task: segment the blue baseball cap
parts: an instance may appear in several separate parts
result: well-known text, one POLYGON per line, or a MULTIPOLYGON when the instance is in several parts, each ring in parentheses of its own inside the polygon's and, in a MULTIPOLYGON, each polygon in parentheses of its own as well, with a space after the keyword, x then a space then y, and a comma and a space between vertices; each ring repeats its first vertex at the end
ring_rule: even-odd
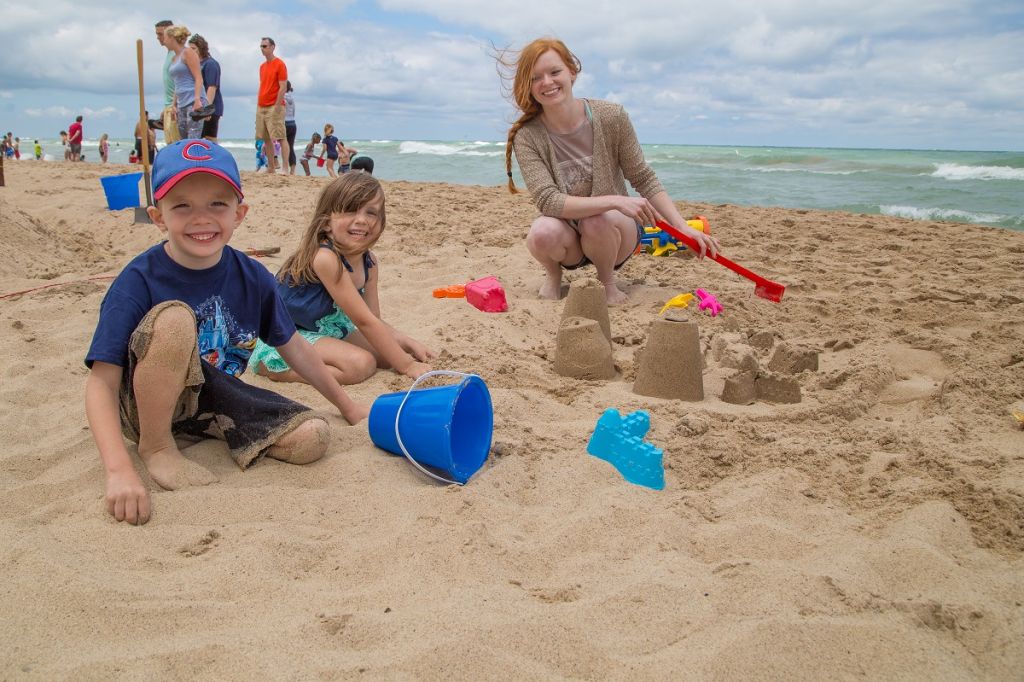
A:
POLYGON ((153 195, 155 200, 160 200, 183 178, 196 172, 209 173, 224 180, 230 184, 240 199, 243 198, 239 173, 236 162, 231 154, 218 144, 202 139, 184 139, 166 146, 157 153, 152 168, 153 195))

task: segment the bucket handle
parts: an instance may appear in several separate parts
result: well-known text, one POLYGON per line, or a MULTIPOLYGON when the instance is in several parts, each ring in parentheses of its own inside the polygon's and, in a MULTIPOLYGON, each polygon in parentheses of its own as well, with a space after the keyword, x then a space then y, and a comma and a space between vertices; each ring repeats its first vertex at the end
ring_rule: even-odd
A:
POLYGON ((440 482, 458 485, 464 485, 466 484, 439 476, 430 471, 425 468, 413 458, 406 448, 402 440, 399 430, 399 421, 402 410, 405 404, 412 392, 420 382, 429 377, 443 375, 465 377, 480 376, 474 374, 448 370, 433 370, 423 374, 415 380, 400 404, 395 417, 395 434, 399 447, 404 455, 412 464, 416 468, 428 476, 440 482))

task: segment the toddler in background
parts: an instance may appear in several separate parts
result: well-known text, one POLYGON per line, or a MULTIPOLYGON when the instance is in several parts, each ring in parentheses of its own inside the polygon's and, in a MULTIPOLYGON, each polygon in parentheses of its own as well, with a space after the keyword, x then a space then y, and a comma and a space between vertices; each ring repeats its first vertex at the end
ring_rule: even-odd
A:
POLYGON ((315 156, 315 145, 320 144, 322 139, 319 133, 314 132, 309 143, 306 146, 300 161, 306 176, 310 176, 311 174, 309 163, 311 159, 315 156))

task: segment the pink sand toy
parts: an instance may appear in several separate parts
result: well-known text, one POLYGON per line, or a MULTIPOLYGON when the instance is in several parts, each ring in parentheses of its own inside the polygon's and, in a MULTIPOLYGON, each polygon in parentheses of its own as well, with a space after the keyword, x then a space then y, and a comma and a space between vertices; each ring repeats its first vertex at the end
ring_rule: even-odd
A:
POLYGON ((718 302, 716 297, 712 294, 698 287, 695 292, 697 297, 699 300, 698 309, 703 310, 708 309, 712 317, 717 316, 723 309, 722 305, 718 302))
POLYGON ((504 312, 508 310, 508 306, 504 290, 496 277, 490 276, 465 284, 465 294, 467 301, 475 307, 485 312, 504 312))

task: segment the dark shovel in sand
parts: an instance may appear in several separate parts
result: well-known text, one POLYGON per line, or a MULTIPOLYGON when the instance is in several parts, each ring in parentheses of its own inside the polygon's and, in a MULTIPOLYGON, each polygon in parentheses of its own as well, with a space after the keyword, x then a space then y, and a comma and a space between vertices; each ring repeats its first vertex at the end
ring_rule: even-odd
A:
MULTIPOLYGON (((770 301, 778 303, 782 300, 785 289, 784 285, 769 280, 753 272, 721 255, 707 256, 711 258, 736 273, 754 282, 755 286, 755 295, 770 301)), ((685 245, 696 253, 700 253, 700 247, 695 240, 663 221, 656 222, 658 228, 662 230, 685 245)))

